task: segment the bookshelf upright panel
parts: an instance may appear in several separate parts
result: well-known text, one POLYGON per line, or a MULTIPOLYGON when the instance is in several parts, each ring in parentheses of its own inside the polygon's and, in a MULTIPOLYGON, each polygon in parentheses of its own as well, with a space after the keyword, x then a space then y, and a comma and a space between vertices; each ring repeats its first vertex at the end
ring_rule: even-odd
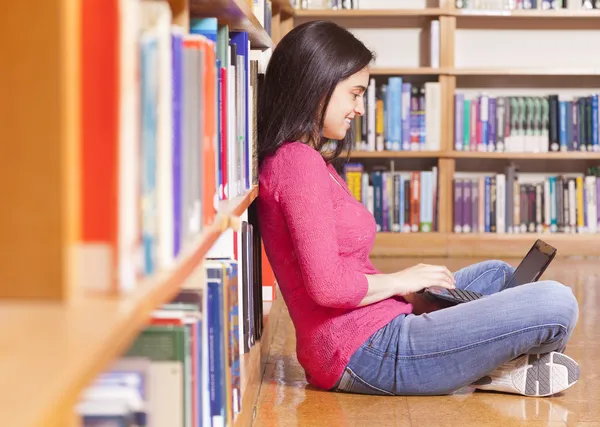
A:
POLYGON ((0 68, 0 79, 3 85, 0 100, 0 121, 2 129, 0 165, 0 191, 2 202, 0 213, 0 233, 2 240, 0 263, 0 297, 67 300, 71 294, 69 246, 75 240, 79 218, 77 213, 78 173, 77 155, 79 120, 78 98, 79 90, 79 24, 80 2, 76 0, 49 0, 51 1, 13 2, 3 8, 0 18, 0 49, 3 53, 3 64, 0 68), (34 30, 23 33, 23 25, 34 30))

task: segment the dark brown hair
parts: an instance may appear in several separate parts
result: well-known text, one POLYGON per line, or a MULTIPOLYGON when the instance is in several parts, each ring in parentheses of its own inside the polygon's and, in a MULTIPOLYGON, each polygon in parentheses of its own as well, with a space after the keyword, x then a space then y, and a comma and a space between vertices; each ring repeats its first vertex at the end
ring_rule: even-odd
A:
MULTIPOLYGON (((257 123, 258 129, 258 150, 259 162, 269 155, 274 153, 281 144, 287 141, 296 141, 307 135, 311 138, 308 142, 320 152, 327 141, 322 135, 325 113, 332 94, 337 84, 368 66, 374 60, 374 54, 349 31, 330 21, 311 21, 298 26, 283 37, 274 50, 266 70, 259 98, 257 123)), ((338 141, 336 149, 329 160, 336 158, 344 151, 349 149, 353 136, 349 131, 343 141, 338 141)))

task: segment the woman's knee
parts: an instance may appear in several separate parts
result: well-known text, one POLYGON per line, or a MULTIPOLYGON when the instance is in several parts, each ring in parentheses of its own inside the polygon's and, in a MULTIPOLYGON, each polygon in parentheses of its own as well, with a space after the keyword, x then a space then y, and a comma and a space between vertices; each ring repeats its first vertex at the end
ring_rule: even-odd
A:
POLYGON ((493 260, 485 261, 486 267, 491 270, 500 270, 504 272, 505 282, 509 279, 515 269, 512 265, 504 261, 495 259, 493 260))
POLYGON ((536 291, 544 301, 543 305, 548 307, 550 312, 549 314, 555 318, 557 322, 561 323, 571 331, 575 326, 577 322, 579 314, 579 308, 577 300, 571 288, 559 282, 551 280, 542 280, 532 285, 532 290, 536 291))

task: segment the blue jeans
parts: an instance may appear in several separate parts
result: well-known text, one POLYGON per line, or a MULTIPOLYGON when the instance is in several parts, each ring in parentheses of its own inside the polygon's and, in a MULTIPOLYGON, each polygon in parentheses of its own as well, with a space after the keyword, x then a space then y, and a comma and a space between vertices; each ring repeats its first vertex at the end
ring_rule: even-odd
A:
POLYGON ((523 354, 556 351, 563 352, 578 319, 578 304, 570 288, 557 282, 548 280, 507 288, 506 281, 515 268, 501 261, 486 261, 469 266, 455 273, 456 287, 491 295, 482 299, 419 315, 400 315, 375 333, 353 354, 342 376, 333 390, 353 393, 391 395, 439 395, 450 394, 476 381, 499 366, 523 354))

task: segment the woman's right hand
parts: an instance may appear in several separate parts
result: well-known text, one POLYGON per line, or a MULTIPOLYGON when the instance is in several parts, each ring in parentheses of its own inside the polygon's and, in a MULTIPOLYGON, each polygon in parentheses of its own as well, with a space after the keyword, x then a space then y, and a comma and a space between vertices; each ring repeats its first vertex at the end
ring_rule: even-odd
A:
POLYGON ((426 288, 433 287, 439 287, 449 289, 455 289, 455 278, 446 266, 425 264, 421 263, 398 272, 389 274, 391 280, 396 290, 396 295, 403 296, 421 291, 426 288))

